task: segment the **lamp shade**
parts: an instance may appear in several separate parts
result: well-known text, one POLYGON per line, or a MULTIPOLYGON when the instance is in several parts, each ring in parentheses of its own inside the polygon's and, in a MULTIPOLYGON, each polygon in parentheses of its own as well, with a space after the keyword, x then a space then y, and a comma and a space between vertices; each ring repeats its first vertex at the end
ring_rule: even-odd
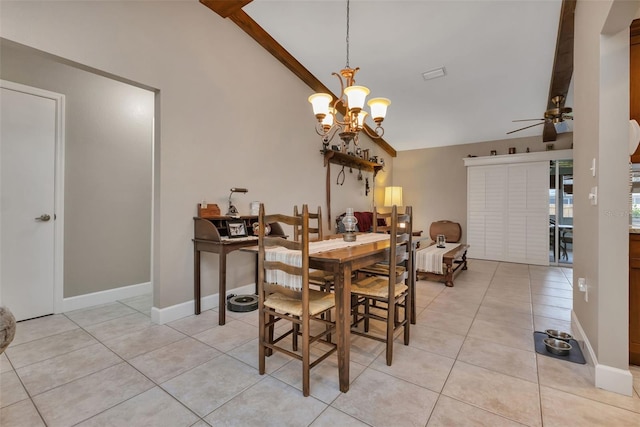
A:
POLYGON ((363 128, 365 119, 368 114, 366 111, 362 110, 358 113, 357 121, 358 123, 358 129, 362 129, 363 128))
POLYGON ((363 108, 365 103, 366 96, 370 93, 369 89, 363 86, 349 86, 344 89, 344 93, 347 97, 347 101, 349 110, 357 109, 359 110, 363 108))
POLYGON ((402 187, 396 186, 392 186, 388 187, 385 187, 385 193, 384 206, 392 206, 394 205, 399 206, 403 206, 402 187))
POLYGON ((324 93, 318 93, 311 95, 308 99, 312 105, 314 114, 321 120, 329 113, 329 105, 332 99, 331 95, 324 93))
POLYGON ((334 121, 335 109, 333 108, 329 108, 329 111, 322 121, 322 124, 325 129, 330 129, 333 125, 334 121))
POLYGON ((391 103, 389 99, 383 98, 374 98, 370 100, 369 99, 368 104, 371 110, 371 116, 375 122, 381 121, 386 117, 387 108, 391 103))

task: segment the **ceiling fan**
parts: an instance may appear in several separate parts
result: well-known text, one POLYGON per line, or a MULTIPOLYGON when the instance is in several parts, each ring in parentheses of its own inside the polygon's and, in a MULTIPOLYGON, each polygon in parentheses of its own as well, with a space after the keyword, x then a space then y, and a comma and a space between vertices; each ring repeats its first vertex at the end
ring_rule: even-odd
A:
POLYGON ((557 138, 556 124, 564 122, 566 120, 573 120, 572 112, 572 108, 563 106, 564 104, 564 95, 557 95, 550 100, 554 103, 555 107, 547 110, 544 114, 544 118, 536 119, 527 119, 513 120, 513 122, 532 121, 539 121, 541 122, 508 132, 506 134, 510 134, 542 124, 544 125, 543 132, 543 142, 548 142, 555 141, 557 138))
POLYGON ((563 0, 560 13, 558 33, 555 55, 551 78, 547 109, 544 114, 544 118, 536 119, 513 120, 514 122, 538 120, 541 122, 511 131, 506 134, 511 134, 526 129, 543 124, 543 142, 556 141, 557 135, 556 124, 574 117, 570 115, 573 109, 564 105, 571 81, 573 68, 574 14, 577 0, 563 0))

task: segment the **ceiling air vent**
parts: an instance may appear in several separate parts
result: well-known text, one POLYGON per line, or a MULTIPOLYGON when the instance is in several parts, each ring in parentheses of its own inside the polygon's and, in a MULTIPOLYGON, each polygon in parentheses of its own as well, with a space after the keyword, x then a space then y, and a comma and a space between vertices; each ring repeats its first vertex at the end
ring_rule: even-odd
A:
POLYGON ((446 73, 445 67, 441 67, 439 68, 433 69, 422 73, 424 80, 429 80, 441 77, 445 77, 446 73))

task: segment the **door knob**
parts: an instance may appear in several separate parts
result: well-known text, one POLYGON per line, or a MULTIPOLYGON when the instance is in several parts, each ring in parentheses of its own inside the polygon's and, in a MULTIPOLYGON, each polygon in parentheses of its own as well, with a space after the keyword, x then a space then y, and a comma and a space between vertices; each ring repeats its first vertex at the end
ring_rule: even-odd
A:
POLYGON ((50 220, 51 219, 50 215, 46 214, 42 214, 40 217, 36 217, 35 220, 40 221, 41 221, 45 222, 50 220))

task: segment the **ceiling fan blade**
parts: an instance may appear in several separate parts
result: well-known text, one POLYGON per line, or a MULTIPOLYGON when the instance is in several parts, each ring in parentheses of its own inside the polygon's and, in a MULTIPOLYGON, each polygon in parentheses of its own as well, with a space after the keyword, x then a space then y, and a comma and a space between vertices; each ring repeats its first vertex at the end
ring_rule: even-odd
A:
POLYGON ((542 118, 537 118, 535 119, 524 119, 512 120, 512 122, 516 122, 529 121, 542 121, 546 119, 542 118))
POLYGON ((542 133, 543 138, 543 142, 548 142, 555 141, 557 138, 557 132, 554 123, 549 120, 544 122, 543 135, 542 133))
POLYGON ((511 134, 522 130, 527 129, 532 127, 537 126, 544 123, 545 122, 540 122, 542 123, 538 123, 528 126, 518 129, 508 132, 507 133, 507 134, 511 134))

